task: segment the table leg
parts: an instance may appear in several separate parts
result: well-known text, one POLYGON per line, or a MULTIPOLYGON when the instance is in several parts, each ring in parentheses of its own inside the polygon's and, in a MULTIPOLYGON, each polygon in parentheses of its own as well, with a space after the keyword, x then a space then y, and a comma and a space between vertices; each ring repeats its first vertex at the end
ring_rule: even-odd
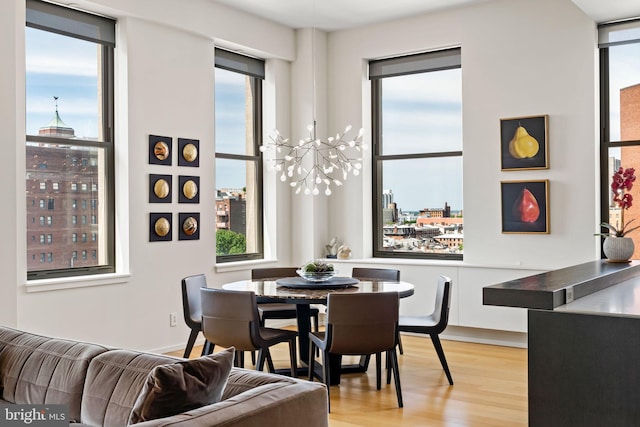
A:
POLYGON ((299 354, 300 360, 307 366, 309 361, 308 355, 309 349, 309 342, 308 335, 311 330, 310 311, 310 306, 307 304, 297 304, 297 322, 299 354))

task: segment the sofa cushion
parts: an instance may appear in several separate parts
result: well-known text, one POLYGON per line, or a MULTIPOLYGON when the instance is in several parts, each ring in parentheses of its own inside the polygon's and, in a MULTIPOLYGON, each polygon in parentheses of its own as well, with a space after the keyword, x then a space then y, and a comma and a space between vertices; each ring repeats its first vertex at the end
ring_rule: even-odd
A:
POLYGON ((171 416, 220 401, 230 372, 233 365, 234 353, 234 348, 232 347, 213 355, 201 357, 197 359, 182 361, 167 365, 158 366, 151 371, 131 413, 129 424, 133 424, 145 421, 171 416))
POLYGON ((73 421, 79 420, 82 394, 88 367, 92 358, 107 351, 106 347, 97 345, 47 337, 18 331, 2 327, 0 331, 0 376, 2 383, 2 399, 8 402, 18 404, 64 404, 69 406, 69 418, 73 421))
POLYGON ((150 371, 158 365, 173 363, 182 359, 172 357, 126 350, 113 350, 102 354, 92 360, 87 373, 87 378, 82 396, 81 419, 82 424, 94 426, 123 426, 127 424, 132 409, 150 371))

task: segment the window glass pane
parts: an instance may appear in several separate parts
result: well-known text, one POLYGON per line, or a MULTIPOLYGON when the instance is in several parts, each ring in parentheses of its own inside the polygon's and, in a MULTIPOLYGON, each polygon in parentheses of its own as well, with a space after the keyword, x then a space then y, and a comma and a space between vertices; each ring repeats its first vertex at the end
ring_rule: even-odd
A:
POLYGON ((251 77, 218 68, 215 68, 215 136, 216 152, 230 154, 255 155, 254 146, 255 142, 253 137, 254 131, 253 126, 254 120, 253 105, 254 101, 251 85, 251 77))
MULTIPOLYGON (((107 239, 105 227, 106 221, 105 203, 106 194, 101 190, 107 186, 97 185, 99 191, 81 195, 89 199, 96 196, 97 202, 91 211, 93 224, 86 224, 86 218, 80 223, 75 215, 68 215, 68 210, 78 203, 77 193, 73 194, 69 182, 73 180, 100 184, 105 181, 105 150, 101 148, 76 146, 69 140, 70 144, 26 143, 26 167, 27 177, 26 181, 27 199, 27 235, 38 234, 45 221, 41 218, 40 222, 31 221, 30 218, 35 217, 39 207, 32 204, 31 200, 44 196, 51 200, 51 215, 46 218, 47 230, 51 230, 53 235, 53 253, 51 263, 44 266, 31 256, 27 257, 29 270, 50 269, 106 265, 109 261, 106 248, 107 239), (96 250, 98 255, 97 259, 80 260, 71 265, 72 252, 76 249, 77 233, 95 233, 95 240, 86 244, 88 250, 96 250), (65 160, 71 156, 96 160, 94 167, 82 167, 80 162, 75 166, 70 166, 65 160), (51 190, 51 186, 47 186, 47 190, 40 190, 39 182, 58 182, 62 184, 58 191, 51 190), (48 165, 47 169, 37 168, 37 161, 45 161, 48 165)), ((38 250, 32 242, 28 240, 28 253, 38 250)))
MULTIPOLYGON (((374 167, 373 171, 374 197, 378 204, 374 208, 374 256, 390 256, 428 258, 462 259, 463 250, 462 161, 462 89, 460 68, 436 69, 427 67, 413 70, 416 74, 397 75, 387 74, 372 80, 373 107, 376 120, 373 124, 374 167)), ((402 60, 415 66, 419 65, 418 57, 407 57, 402 60)), ((459 55, 459 49, 447 53, 459 55)), ((393 65, 395 59, 391 58, 388 63, 393 65)))
MULTIPOLYGON (((639 189, 636 183, 629 192, 633 198, 632 205, 623 212, 620 207, 613 199, 613 194, 610 190, 608 193, 608 221, 605 217, 603 220, 618 229, 623 226, 630 229, 637 225, 640 225, 640 198, 639 189)), ((610 188, 613 174, 621 167, 625 169, 631 167, 636 169, 636 176, 640 176, 640 146, 626 146, 628 147, 615 148, 609 149, 609 153, 607 169, 608 170, 607 179, 608 177, 607 188, 610 188)), ((640 230, 635 230, 625 236, 633 239, 636 249, 631 259, 640 259, 640 230)))
POLYGON ((640 93, 640 43, 609 47, 609 79, 610 137, 610 141, 640 140, 640 93))
POLYGON ((383 189, 379 196, 381 213, 382 240, 379 244, 378 250, 397 252, 463 254, 462 156, 452 157, 429 158, 402 160, 382 160, 383 189), (425 180, 407 179, 408 176, 424 176, 425 180))
POLYGON ((216 195, 216 203, 217 255, 231 255, 256 253, 260 251, 260 241, 259 236, 256 163, 252 161, 221 159, 216 159, 215 165, 217 194, 216 195))
POLYGON ((27 135, 54 136, 64 133, 66 137, 72 137, 96 140, 105 140, 101 127, 100 89, 101 85, 98 69, 101 46, 94 43, 26 27, 26 131, 27 135))
POLYGON ((384 155, 441 152, 462 150, 462 142, 461 69, 448 70, 392 77, 382 79, 382 148, 380 154, 384 155))
POLYGON ((26 177, 27 235, 39 233, 46 228, 51 237, 45 265, 36 262, 43 258, 37 254, 30 241, 27 245, 27 278, 32 279, 115 272, 114 249, 115 239, 113 221, 115 214, 113 207, 113 110, 113 69, 115 21, 78 11, 31 0, 27 4, 25 35, 26 133, 26 177), (46 200, 47 216, 37 221, 33 206, 36 197, 46 200), (82 250, 96 249, 96 259, 72 261, 72 253, 82 250), (92 198, 98 202, 82 216, 76 214, 80 203, 85 207, 92 198), (94 242, 81 242, 78 236, 90 233, 97 235, 94 242), (90 31, 97 31, 98 38, 83 38, 90 31), (63 20, 65 25, 64 29, 57 27, 63 20), (106 41, 100 35, 110 35, 106 41))

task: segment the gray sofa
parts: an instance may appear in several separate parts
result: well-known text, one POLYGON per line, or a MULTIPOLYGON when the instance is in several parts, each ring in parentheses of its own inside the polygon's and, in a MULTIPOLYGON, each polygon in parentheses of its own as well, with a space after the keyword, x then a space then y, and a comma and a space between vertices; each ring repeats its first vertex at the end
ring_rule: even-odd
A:
MULTIPOLYGON (((151 370, 156 366, 172 364, 184 360, 162 355, 112 348, 100 345, 47 337, 0 326, 0 404, 67 404, 70 421, 89 426, 126 426, 135 403, 151 370)), ((153 426, 287 426, 328 427, 327 393, 324 385, 278 375, 237 368, 232 368, 220 402, 204 406, 176 415, 135 424, 140 427, 153 426)))

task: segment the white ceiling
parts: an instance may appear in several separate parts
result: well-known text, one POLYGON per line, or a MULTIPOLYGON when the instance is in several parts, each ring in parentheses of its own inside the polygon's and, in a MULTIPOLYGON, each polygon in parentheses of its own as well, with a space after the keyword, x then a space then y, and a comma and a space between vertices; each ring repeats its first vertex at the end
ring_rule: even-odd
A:
POLYGON ((607 22, 612 21, 629 18, 635 18, 640 17, 640 0, 571 0, 597 23, 607 22))
MULTIPOLYGON (((484 2, 489 0, 209 0, 294 28, 309 28, 314 27, 329 31, 351 28, 430 12, 484 2)), ((596 22, 602 22, 640 16, 640 0, 571 0, 596 22)))
POLYGON ((268 19, 292 28, 310 28, 314 27, 328 31, 350 28, 409 16, 444 9, 482 2, 488 0, 210 0, 217 3, 268 19))

